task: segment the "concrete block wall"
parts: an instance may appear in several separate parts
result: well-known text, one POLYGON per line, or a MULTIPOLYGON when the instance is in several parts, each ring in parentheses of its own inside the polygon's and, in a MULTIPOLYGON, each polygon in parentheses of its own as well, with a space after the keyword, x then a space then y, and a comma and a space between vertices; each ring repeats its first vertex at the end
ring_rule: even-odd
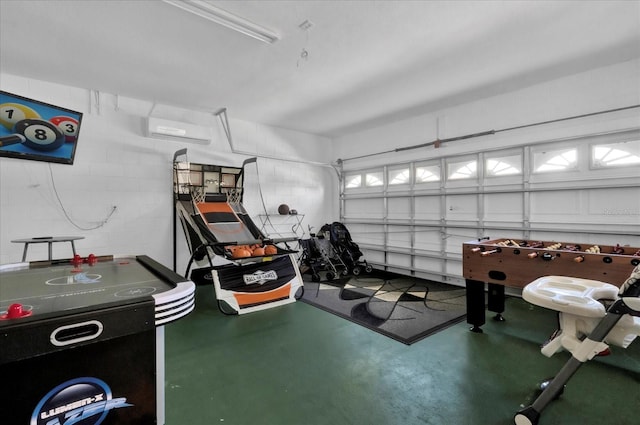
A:
MULTIPOLYGON (((9 242, 14 239, 43 236, 85 236, 75 244, 80 255, 145 254, 172 268, 173 246, 172 162, 174 151, 187 147, 188 160, 195 163, 238 166, 249 156, 258 156, 259 184, 255 170, 247 169, 245 205, 255 221, 263 209, 259 188, 268 211, 274 213, 280 203, 286 203, 307 214, 306 219, 315 226, 337 218, 337 178, 333 168, 322 165, 331 162, 330 140, 321 137, 284 130, 234 119, 232 110, 228 114, 235 150, 231 147, 218 120, 213 115, 196 111, 186 114, 197 120, 196 124, 211 126, 214 130, 214 140, 208 146, 144 137, 145 119, 154 108, 152 100, 135 99, 39 81, 8 74, 0 74, 1 90, 82 112, 83 117, 74 164, 72 166, 0 157, 0 264, 20 262, 23 245, 9 242)), ((183 272, 188 258, 181 230, 178 232, 178 272, 183 272)), ((29 247, 28 260, 46 259, 46 243, 29 247)), ((53 253, 58 259, 72 256, 69 244, 55 244, 53 253)), ((166 107, 176 116, 185 111, 166 107)))

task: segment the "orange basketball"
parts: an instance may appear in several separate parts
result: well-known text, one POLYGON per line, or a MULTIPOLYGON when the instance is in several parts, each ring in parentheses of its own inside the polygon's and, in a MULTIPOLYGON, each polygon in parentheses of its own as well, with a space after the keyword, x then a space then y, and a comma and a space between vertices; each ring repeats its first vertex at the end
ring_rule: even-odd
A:
POLYGON ((277 254, 277 248, 273 245, 267 245, 264 249, 266 255, 272 255, 277 254))
POLYGON ((265 248, 259 247, 258 247, 253 250, 253 256, 264 256, 265 254, 265 248))
POLYGON ((251 251, 248 250, 242 247, 239 247, 234 250, 232 254, 233 258, 246 258, 251 256, 251 251))

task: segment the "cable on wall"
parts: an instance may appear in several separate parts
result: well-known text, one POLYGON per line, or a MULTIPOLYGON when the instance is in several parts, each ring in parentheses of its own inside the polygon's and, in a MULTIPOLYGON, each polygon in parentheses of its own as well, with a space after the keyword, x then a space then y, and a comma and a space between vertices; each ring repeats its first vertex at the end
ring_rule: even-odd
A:
POLYGON ((517 126, 496 130, 492 130, 444 139, 437 139, 433 141, 416 145, 398 148, 390 150, 363 155, 348 158, 338 159, 337 162, 341 163, 345 161, 352 160, 361 159, 374 156, 411 150, 431 146, 438 148, 444 143, 491 135, 498 133, 516 130, 531 127, 543 125, 570 120, 578 119, 593 116, 610 113, 637 108, 640 108, 639 104, 630 106, 612 109, 590 113, 556 119, 517 126))
POLYGON ((58 202, 67 221, 75 227, 80 230, 87 231, 95 230, 104 226, 110 219, 117 210, 117 206, 113 205, 111 210, 106 217, 106 218, 99 222, 96 226, 92 227, 83 227, 75 223, 71 218, 67 212, 64 206, 58 193, 53 174, 52 169, 49 163, 49 171, 51 179, 53 190, 56 198, 58 202))
POLYGON ((271 221, 269 212, 268 212, 264 198, 262 189, 261 187, 259 169, 258 164, 256 158, 255 164, 258 189, 265 217, 266 222, 268 222, 270 226, 278 236, 282 237, 282 236, 276 229, 274 225, 271 221))

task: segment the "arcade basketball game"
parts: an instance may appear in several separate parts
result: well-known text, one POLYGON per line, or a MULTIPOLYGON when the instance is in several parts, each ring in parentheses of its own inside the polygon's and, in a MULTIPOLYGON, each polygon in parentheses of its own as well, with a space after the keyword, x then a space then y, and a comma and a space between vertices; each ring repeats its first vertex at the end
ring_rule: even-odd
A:
POLYGON ((0 416, 4 424, 45 425, 78 425, 164 424, 164 325, 183 317, 193 310, 195 285, 146 256, 119 257, 91 255, 85 258, 4 265, 0 267, 0 375, 3 381, 0 391, 0 416))
POLYGON ((189 250, 191 255, 185 276, 190 276, 194 282, 213 285, 219 309, 226 315, 245 314, 292 303, 302 297, 304 289, 294 250, 288 249, 286 242, 296 242, 298 238, 268 238, 257 227, 243 205, 243 184, 246 165, 257 162, 255 157, 245 160, 241 167, 235 167, 193 163, 179 158, 186 157, 186 148, 174 153, 173 167, 174 177, 174 269, 176 264, 176 244, 177 220, 181 223, 189 250), (192 264, 195 268, 190 272, 192 264))

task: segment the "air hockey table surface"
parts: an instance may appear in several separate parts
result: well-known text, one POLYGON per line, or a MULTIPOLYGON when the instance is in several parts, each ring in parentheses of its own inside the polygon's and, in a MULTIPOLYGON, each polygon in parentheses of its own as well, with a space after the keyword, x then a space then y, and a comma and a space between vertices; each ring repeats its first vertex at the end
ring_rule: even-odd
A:
POLYGON ((83 264, 76 268, 68 259, 58 263, 44 262, 22 263, 0 266, 0 328, 12 323, 1 318, 11 304, 21 304, 24 312, 23 321, 38 320, 79 310, 104 307, 109 304, 123 304, 144 297, 151 296, 155 299, 157 308, 156 325, 167 323, 189 313, 193 307, 193 303, 182 305, 168 305, 172 302, 183 300, 193 300, 194 285, 147 256, 103 256, 93 265, 83 264))
POLYGON ((13 384, 0 386, 0 414, 11 423, 59 425, 78 422, 83 424, 164 424, 164 325, 187 315, 195 308, 195 284, 147 256, 101 256, 95 262, 73 265, 70 260, 10 264, 0 266, 0 375, 13 384))

